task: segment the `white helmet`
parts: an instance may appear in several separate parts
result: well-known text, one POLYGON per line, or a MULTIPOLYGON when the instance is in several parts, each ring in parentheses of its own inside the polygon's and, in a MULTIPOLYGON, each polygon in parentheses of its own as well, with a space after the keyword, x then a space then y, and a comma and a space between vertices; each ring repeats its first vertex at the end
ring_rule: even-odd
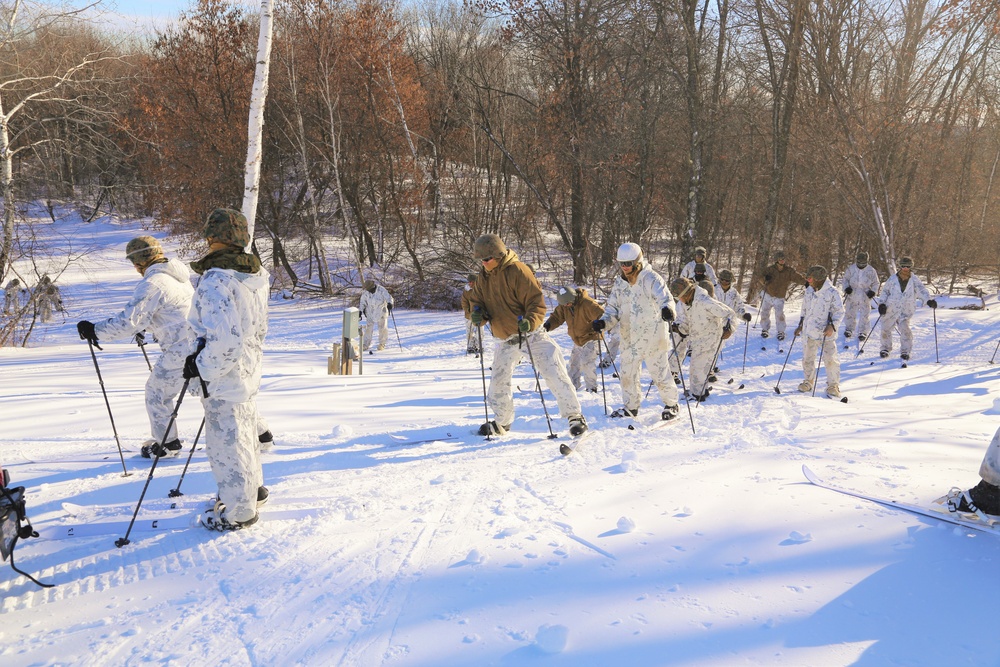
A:
POLYGON ((641 261, 643 257, 642 250, 638 244, 630 242, 625 242, 617 250, 616 260, 620 262, 623 261, 641 261))

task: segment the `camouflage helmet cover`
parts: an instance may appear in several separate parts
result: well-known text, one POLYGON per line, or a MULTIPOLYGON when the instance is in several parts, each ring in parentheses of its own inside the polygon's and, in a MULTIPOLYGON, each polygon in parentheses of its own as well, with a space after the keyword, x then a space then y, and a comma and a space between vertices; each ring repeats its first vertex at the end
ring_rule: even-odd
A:
POLYGON ((570 286, 566 286, 560 288, 557 294, 557 301, 559 305, 567 305, 573 303, 577 297, 578 293, 574 287, 570 286))
POLYGON ((507 249, 501 238, 496 233, 490 233, 479 236, 474 243, 473 254, 476 259, 497 258, 503 257, 506 253, 507 249))
POLYGON ((164 258, 163 249, 159 242, 156 238, 149 236, 140 236, 134 238, 127 243, 126 248, 126 257, 137 267, 146 267, 156 261, 164 258))
POLYGON ((900 259, 899 264, 899 268, 912 268, 914 265, 913 259, 909 256, 905 256, 900 259))
POLYGON ((720 282, 725 282, 732 283, 734 280, 734 275, 731 270, 727 269, 722 269, 718 274, 718 278, 720 282))
POLYGON ((209 239, 235 247, 244 248, 250 244, 250 239, 247 220, 241 212, 232 209, 216 208, 208 217, 203 234, 204 238, 209 239))

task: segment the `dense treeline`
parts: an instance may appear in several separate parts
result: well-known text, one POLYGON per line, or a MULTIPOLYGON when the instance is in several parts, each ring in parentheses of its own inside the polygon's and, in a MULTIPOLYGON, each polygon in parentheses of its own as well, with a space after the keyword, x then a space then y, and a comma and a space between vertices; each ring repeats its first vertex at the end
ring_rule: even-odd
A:
MULTIPOLYGON (((479 233, 498 232, 522 250, 524 260, 584 285, 610 276, 614 249, 624 240, 638 241, 661 269, 673 274, 703 244, 716 267, 731 267, 744 290, 778 248, 798 267, 820 262, 838 273, 864 248, 883 277, 903 254, 915 256, 919 268, 964 288, 967 273, 981 278, 998 270, 1000 190, 996 183, 1000 154, 998 11, 925 1, 687 0, 487 0, 401 6, 377 0, 284 0, 277 4, 256 248, 287 287, 333 295, 360 282, 360 269, 387 277, 404 303, 435 305, 471 267, 469 249, 479 233)), ((240 206, 257 29, 255 16, 219 0, 197 0, 176 25, 142 42, 93 31, 74 17, 57 17, 0 45, 0 143, 16 151, 9 179, 0 177, 9 201, 71 202, 90 214, 148 215, 175 232, 192 232, 216 205, 240 206), (22 70, 30 66, 38 86, 64 75, 60 94, 32 98, 22 70), (45 64, 25 56, 32 50, 45 54, 45 64)), ((29 230, 4 228, 4 260, 28 249, 29 230)))

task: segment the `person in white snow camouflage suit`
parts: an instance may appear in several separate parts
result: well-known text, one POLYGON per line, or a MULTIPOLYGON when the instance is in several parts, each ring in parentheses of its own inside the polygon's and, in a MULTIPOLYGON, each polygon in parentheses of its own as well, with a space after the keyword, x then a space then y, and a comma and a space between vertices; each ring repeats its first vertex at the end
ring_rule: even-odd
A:
POLYGON ((514 417, 512 378, 514 369, 524 355, 529 354, 535 369, 542 377, 556 398, 560 414, 567 418, 571 435, 578 436, 586 432, 589 426, 583 416, 579 400, 568 375, 561 349, 544 328, 543 323, 546 309, 541 286, 528 266, 521 262, 515 252, 507 248, 497 234, 484 234, 474 242, 473 253, 483 267, 470 293, 471 319, 477 328, 488 322, 496 343, 487 400, 496 418, 484 423, 479 430, 480 435, 503 434, 510 430, 514 417))
POLYGON ((378 325, 378 351, 384 350, 389 339, 388 324, 389 314, 394 306, 393 298, 383 286, 377 284, 372 280, 365 280, 363 287, 359 308, 367 321, 364 328, 363 343, 363 349, 370 351, 375 326, 378 325))
POLYGON ((858 340, 863 342, 870 329, 871 299, 875 297, 879 286, 879 278, 876 270, 868 264, 869 255, 865 252, 859 252, 856 256, 856 261, 845 272, 842 279, 842 287, 845 298, 844 338, 848 339, 852 337, 854 331, 858 331, 858 340))
POLYGON ((186 265, 174 258, 167 259, 158 240, 149 236, 139 236, 129 241, 126 247, 126 256, 142 277, 125 308, 115 316, 94 324, 84 319, 77 326, 81 339, 97 344, 102 339, 129 339, 145 331, 151 333, 158 342, 162 352, 153 367, 145 386, 145 402, 150 425, 151 438, 141 446, 141 456, 176 456, 183 446, 177 436, 177 423, 170 425, 170 433, 166 432, 177 397, 183 385, 182 370, 186 357, 194 350, 194 335, 187 318, 194 292, 191 282, 191 275, 186 265))
POLYGON ((888 278, 881 288, 878 298, 878 310, 881 320, 881 346, 880 357, 887 358, 892 349, 893 329, 898 327, 900 336, 901 359, 905 361, 909 360, 912 349, 913 336, 908 322, 915 312, 917 300, 933 309, 937 307, 937 301, 931 298, 929 292, 917 276, 912 273, 913 261, 910 257, 901 257, 899 264, 899 272, 888 278))
POLYGON ((42 276, 38 284, 34 290, 34 296, 36 301, 38 314, 42 322, 47 323, 52 321, 54 312, 66 312, 63 305, 59 288, 53 282, 47 274, 42 276))
POLYGON ((246 217, 236 210, 217 209, 209 215, 203 234, 209 245, 209 253, 191 266, 201 277, 192 304, 190 319, 195 335, 204 341, 204 348, 187 357, 183 374, 186 379, 198 378, 207 383, 208 397, 202 397, 205 414, 206 450, 218 488, 218 502, 203 524, 214 530, 233 530, 251 525, 258 520, 257 506, 267 499, 258 446, 256 397, 259 390, 262 370, 262 347, 267 331, 267 308, 269 292, 269 278, 256 256, 244 251, 250 242, 246 217))
POLYGON ((664 405, 660 418, 667 420, 675 418, 679 414, 677 389, 670 376, 668 357, 671 347, 667 325, 677 317, 674 300, 663 278, 650 267, 645 266, 641 248, 636 243, 624 243, 619 247, 616 255, 621 271, 616 278, 605 307, 604 315, 593 323, 594 330, 600 331, 616 323, 620 326, 621 352, 620 380, 625 406, 611 413, 613 417, 636 416, 643 397, 640 378, 641 367, 644 361, 664 405))
MULTIPOLYGON (((718 273, 719 281, 719 289, 717 292, 717 299, 733 310, 736 316, 748 324, 752 319, 751 315, 746 309, 746 305, 742 297, 733 285, 734 280, 734 276, 731 270, 727 269, 723 269, 718 273)), ((730 320, 728 324, 734 333, 737 329, 738 322, 730 320)), ((728 343, 724 342, 722 347, 726 347, 728 343)))
POLYGON ((476 327, 473 326, 471 319, 471 304, 468 298, 477 278, 477 274, 469 274, 465 285, 462 292, 461 303, 466 323, 466 343, 467 347, 466 354, 480 354, 478 334, 476 327))
POLYGON ((691 350, 689 394, 697 401, 707 400, 710 390, 709 378, 712 374, 714 362, 722 343, 725 325, 735 314, 733 310, 723 303, 714 299, 707 290, 685 278, 678 278, 671 282, 670 289, 677 301, 684 304, 683 313, 678 316, 677 325, 681 333, 687 336, 686 340, 691 350))
POLYGON ((987 519, 984 514, 996 516, 1000 514, 1000 428, 995 433, 987 449, 979 471, 981 479, 976 486, 964 491, 958 488, 953 488, 948 494, 946 504, 949 510, 953 512, 969 512, 979 514, 980 518, 987 519))
POLYGON ((822 349, 822 362, 826 369, 827 384, 826 395, 832 398, 840 397, 839 385, 840 373, 839 358, 835 335, 844 317, 844 306, 840 292, 827 278, 827 269, 819 265, 809 268, 806 278, 809 285, 805 292, 802 313, 795 335, 803 337, 804 348, 802 361, 803 365, 804 380, 797 388, 802 392, 808 392, 812 390, 817 378, 816 356, 818 351, 822 349))
POLYGON ((703 246, 697 246, 694 251, 694 259, 686 264, 681 271, 680 276, 688 279, 698 284, 701 280, 708 280, 714 286, 718 285, 718 279, 714 268, 706 261, 707 251, 703 246))

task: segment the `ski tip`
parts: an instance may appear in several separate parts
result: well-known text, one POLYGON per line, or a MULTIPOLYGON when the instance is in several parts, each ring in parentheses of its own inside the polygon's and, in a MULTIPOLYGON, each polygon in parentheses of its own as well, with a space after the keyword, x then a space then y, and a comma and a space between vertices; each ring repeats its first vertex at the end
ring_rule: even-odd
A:
POLYGON ((630 424, 627 426, 628 430, 635 430, 635 428, 633 424, 630 424))
POLYGON ((840 400, 841 403, 848 403, 848 397, 844 396, 846 397, 842 397, 840 400))
POLYGON ((560 444, 559 450, 561 455, 567 456, 573 452, 572 448, 565 444, 560 444))
POLYGON ((745 386, 742 382, 738 387, 738 389, 743 389, 745 386))

